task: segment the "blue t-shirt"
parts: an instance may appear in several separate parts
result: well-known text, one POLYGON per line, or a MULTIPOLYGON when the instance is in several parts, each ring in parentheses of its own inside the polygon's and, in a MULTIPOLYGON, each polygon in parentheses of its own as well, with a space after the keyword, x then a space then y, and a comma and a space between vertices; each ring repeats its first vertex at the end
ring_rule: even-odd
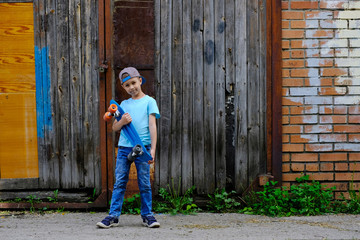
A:
MULTIPOLYGON (((126 113, 129 113, 132 119, 132 123, 137 131, 144 146, 151 144, 151 141, 149 127, 149 115, 154 113, 156 118, 160 118, 160 113, 156 101, 151 97, 146 95, 140 99, 135 100, 131 98, 126 100, 122 101, 120 105, 126 113)), ((126 138, 125 134, 121 130, 120 137, 118 142, 118 146, 127 147, 133 147, 130 141, 126 138)))

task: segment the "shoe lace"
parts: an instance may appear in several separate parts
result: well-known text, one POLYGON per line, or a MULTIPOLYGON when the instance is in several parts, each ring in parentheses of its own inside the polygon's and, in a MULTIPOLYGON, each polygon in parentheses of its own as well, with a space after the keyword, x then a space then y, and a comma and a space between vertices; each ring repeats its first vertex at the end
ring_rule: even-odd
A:
POLYGON ((102 222, 107 224, 111 224, 110 223, 113 219, 114 218, 110 216, 106 216, 108 217, 105 217, 105 220, 104 218, 102 222))
POLYGON ((150 216, 146 217, 146 218, 149 224, 151 224, 155 222, 156 222, 156 220, 154 216, 150 216))

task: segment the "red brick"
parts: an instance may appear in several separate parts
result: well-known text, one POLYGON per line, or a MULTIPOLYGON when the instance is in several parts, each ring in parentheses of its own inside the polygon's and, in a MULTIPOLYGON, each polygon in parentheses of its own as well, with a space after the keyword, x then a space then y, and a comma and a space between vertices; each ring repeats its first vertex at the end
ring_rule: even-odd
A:
POLYGON ((291 2, 291 7, 289 8, 294 9, 318 9, 318 3, 317 1, 313 2, 315 1, 298 1, 294 2, 291 2))
POLYGON ((320 170, 322 171, 326 171, 324 172, 329 171, 333 171, 334 169, 334 163, 321 163, 320 166, 320 170))
POLYGON ((318 138, 317 135, 291 135, 291 143, 302 143, 317 142, 318 138))
POLYGON ((349 134, 349 142, 360 142, 360 134, 349 134))
POLYGON ((332 77, 347 75, 347 69, 345 68, 323 68, 321 71, 321 76, 329 77, 330 76, 334 76, 332 77))
POLYGON ((334 109, 334 114, 347 114, 347 107, 345 106, 335 106, 334 109))
POLYGON ((290 27, 290 21, 286 20, 282 20, 282 29, 289 29, 290 27))
POLYGON ((282 30, 282 37, 285 38, 291 39, 294 38, 304 38, 304 31, 302 30, 282 30))
POLYGON ((290 139, 289 141, 289 135, 283 135, 282 138, 282 142, 285 143, 289 143, 290 139))
MULTIPOLYGON (((318 90, 320 90, 319 93, 321 95, 345 95, 346 93, 346 88, 340 87, 323 87, 318 90)), ((331 81, 332 83, 332 80, 331 81)))
POLYGON ((290 70, 288 69, 282 69, 282 77, 285 78, 290 77, 290 70))
POLYGON ((292 163, 291 166, 292 171, 297 172, 303 172, 304 170, 304 166, 305 168, 304 164, 296 163, 292 163))
POLYGON ((330 181, 334 180, 334 174, 332 173, 313 173, 309 174, 309 176, 310 181, 311 180, 320 181, 330 181))
POLYGON ((290 94, 290 92, 288 88, 283 88, 282 91, 282 96, 289 96, 290 94))
POLYGON ((284 50, 282 52, 282 59, 289 59, 290 57, 290 51, 284 50))
POLYGON ((292 50, 290 56, 291 54, 291 58, 304 58, 305 52, 304 54, 304 50, 292 50))
POLYGON ((334 125, 334 132, 347 133, 360 133, 360 125, 334 125))
POLYGON ((360 171, 360 163, 350 163, 349 166, 349 171, 360 171))
POLYGON ((321 153, 320 156, 320 161, 329 161, 327 162, 334 161, 346 161, 347 159, 347 153, 321 153))
POLYGON ((322 152, 333 151, 333 149, 332 144, 307 144, 305 145, 305 149, 306 151, 315 152, 322 152))
POLYGON ((283 144, 283 152, 300 152, 304 151, 304 144, 283 144))
POLYGON ((290 114, 289 107, 285 106, 283 106, 282 109, 282 113, 283 115, 287 115, 290 114))
POLYGON ((289 121, 289 117, 287 116, 283 116, 282 119, 282 124, 289 124, 290 122, 289 121))
POLYGON ((335 191, 347 191, 348 189, 348 183, 343 183, 339 182, 341 183, 327 183, 323 185, 326 185, 327 188, 336 187, 335 191))
POLYGON ((296 115, 303 114, 305 113, 304 109, 305 111, 305 107, 301 106, 291 106, 290 109, 290 114, 292 115, 296 115))
POLYGON ((358 172, 354 172, 356 173, 335 173, 335 180, 338 181, 352 181, 350 180, 359 181, 360 179, 360 173, 358 172))
POLYGON ((283 63, 282 67, 285 68, 303 68, 305 65, 304 60, 283 60, 282 63, 283 63))
POLYGON ((348 171, 348 163, 335 163, 335 171, 348 171))
POLYGON ((349 106, 349 114, 360 114, 360 106, 349 106))
POLYGON ((360 115, 350 115, 349 118, 349 123, 360 123, 360 115))
POLYGON ((293 124, 312 124, 317 123, 318 119, 317 121, 317 116, 315 115, 303 115, 299 116, 290 116, 290 123, 293 124))
POLYGON ((310 42, 306 40, 291 40, 291 48, 293 49, 298 48, 303 49, 311 47, 315 48, 319 46, 319 42, 315 40, 311 40, 310 42))
POLYGON ((298 21, 291 21, 290 25, 292 29, 302 29, 306 28, 306 21, 302 20, 298 21))
POLYGON ((309 69, 292 69, 291 71, 291 75, 289 76, 294 77, 308 77, 309 75, 309 69))
POLYGON ((282 162, 289 162, 290 158, 290 154, 288 153, 283 153, 282 156, 282 162))
POLYGON ((282 164, 282 172, 290 172, 290 164, 288 163, 284 164, 282 164))
POLYGON ((289 2, 287 1, 282 1, 282 9, 285 10, 285 9, 289 9, 289 2))
POLYGON ((284 134, 289 133, 302 133, 302 126, 288 125, 290 126, 284 126, 282 127, 282 131, 284 134))
POLYGON ((312 172, 319 171, 319 164, 315 163, 306 163, 306 171, 310 171, 312 172))
POLYGON ((295 153, 291 154, 291 161, 294 162, 313 162, 318 161, 318 154, 314 153, 295 153))
POLYGON ((288 40, 282 40, 282 47, 283 49, 287 49, 290 48, 290 41, 288 40))
POLYGON ((302 173, 284 173, 283 176, 282 180, 286 182, 289 181, 294 181, 297 179, 295 178, 300 178, 302 175, 302 173))
POLYGON ((349 153, 349 160, 352 161, 360 161, 360 153, 349 153))
POLYGON ((304 19, 304 12, 302 11, 282 11, 282 19, 304 19))
POLYGON ((283 78, 282 83, 283 87, 289 87, 304 86, 304 79, 298 78, 283 78))
POLYGON ((320 123, 346 123, 347 121, 347 116, 337 115, 326 115, 324 116, 320 116, 320 123))

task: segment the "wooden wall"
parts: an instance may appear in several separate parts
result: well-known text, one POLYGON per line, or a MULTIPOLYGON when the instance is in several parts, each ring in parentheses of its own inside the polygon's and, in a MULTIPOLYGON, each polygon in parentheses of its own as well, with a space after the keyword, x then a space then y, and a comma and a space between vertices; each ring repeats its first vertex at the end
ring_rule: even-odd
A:
POLYGON ((265 77, 266 63, 265 0, 243 1, 230 0, 222 1, 211 0, 197 1, 186 0, 182 1, 163 0, 165 1, 155 1, 156 63, 156 76, 158 88, 156 95, 162 117, 159 122, 159 152, 156 168, 156 187, 165 187, 173 178, 176 184, 180 178, 183 191, 195 185, 199 194, 211 193, 217 188, 231 187, 240 192, 245 189, 258 174, 266 172, 266 114, 266 81, 265 77))
POLYGON ((99 75, 96 68, 98 64, 98 23, 97 0, 76 0, 72 1, 46 0, 33 0, 35 45, 34 45, 36 77, 37 134, 39 162, 39 178, 29 179, 0 180, 0 189, 33 188, 54 189, 78 189, 85 188, 101 190, 101 175, 99 121, 99 75))

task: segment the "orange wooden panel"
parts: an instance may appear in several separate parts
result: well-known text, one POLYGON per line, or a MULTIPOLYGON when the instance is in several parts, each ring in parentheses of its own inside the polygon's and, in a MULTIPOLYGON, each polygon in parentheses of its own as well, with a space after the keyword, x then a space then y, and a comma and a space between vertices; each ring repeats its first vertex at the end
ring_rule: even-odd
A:
POLYGON ((35 70, 34 47, 33 9, 32 3, 2 3, 0 6, 0 74, 0 93, 23 92, 35 92, 35 70))
POLYGON ((34 93, 18 93, 14 94, 0 94, 0 175, 1 178, 31 178, 38 177, 38 163, 37 140, 36 110, 34 93))
POLYGON ((0 99, 0 178, 39 178, 37 143, 36 107, 35 86, 35 70, 34 47, 33 12, 33 3, 0 3, 0 10, 0 99))

